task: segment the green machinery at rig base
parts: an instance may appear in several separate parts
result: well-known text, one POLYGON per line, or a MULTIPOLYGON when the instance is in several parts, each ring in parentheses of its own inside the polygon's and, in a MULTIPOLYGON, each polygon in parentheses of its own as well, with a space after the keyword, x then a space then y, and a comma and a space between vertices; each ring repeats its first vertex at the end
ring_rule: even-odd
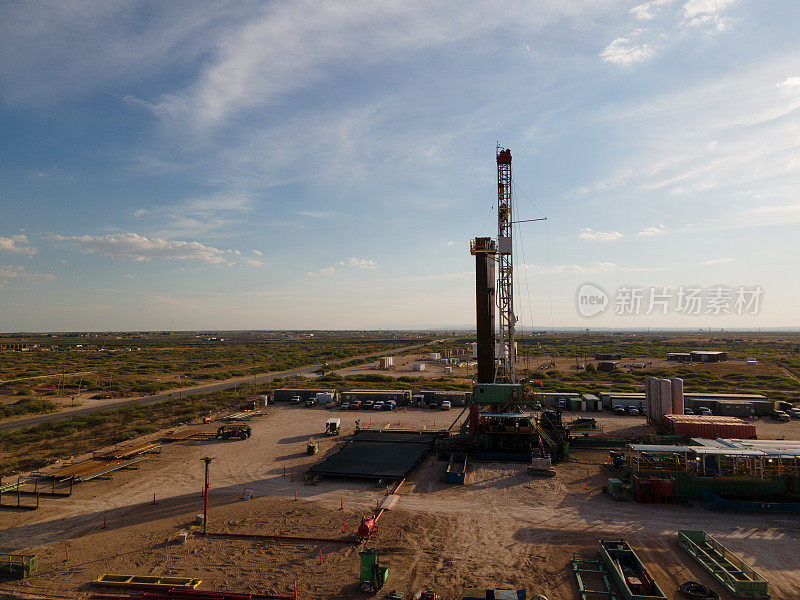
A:
POLYGON ((484 405, 525 404, 525 397, 522 384, 498 383, 480 383, 475 385, 473 392, 473 398, 476 403, 480 405, 484 405))
POLYGON ((365 548, 359 552, 360 558, 360 576, 359 583, 362 590, 376 592, 383 587, 388 578, 388 567, 379 564, 379 557, 380 551, 376 548, 365 548))

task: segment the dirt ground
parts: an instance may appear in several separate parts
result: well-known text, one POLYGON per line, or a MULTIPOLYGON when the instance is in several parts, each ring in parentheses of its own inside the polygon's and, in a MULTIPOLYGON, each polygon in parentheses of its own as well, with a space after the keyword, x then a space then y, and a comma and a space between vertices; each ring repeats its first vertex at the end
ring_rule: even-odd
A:
MULTIPOLYGON (((87 583, 104 573, 201 577, 201 589, 286 594, 297 584, 300 599, 368 598, 357 590, 358 546, 336 543, 293 544, 263 540, 201 537, 194 516, 202 512, 203 456, 212 457, 208 531, 303 535, 341 539, 354 533, 362 515, 371 514, 386 489, 369 482, 326 480, 314 486, 304 484, 302 472, 342 440, 321 435, 327 417, 341 416, 345 434, 352 431, 356 419, 374 426, 447 428, 460 411, 356 412, 270 405, 265 416, 252 420, 253 437, 245 441, 194 441, 173 443, 142 463, 139 471, 118 471, 110 481, 91 481, 77 485, 71 498, 42 498, 40 510, 29 512, 0 511, 0 550, 37 554, 40 573, 21 582, 0 582, 0 593, 72 598, 87 597, 93 589, 87 583), (320 442, 320 454, 311 457, 304 452, 310 437, 320 442), (179 531, 190 531, 187 543, 177 542, 179 531), (256 494, 253 500, 241 500, 245 489, 256 494)), ((472 463, 465 486, 449 486, 441 481, 444 464, 430 456, 399 490, 399 504, 379 520, 377 532, 369 544, 380 548, 390 568, 388 589, 410 592, 430 587, 447 598, 459 598, 463 587, 524 587, 551 600, 575 599, 577 590, 568 560, 574 555, 594 557, 598 539, 626 537, 671 599, 680 583, 691 578, 712 585, 709 577, 676 545, 677 529, 705 529, 768 577, 772 598, 800 598, 799 522, 795 516, 777 515, 717 514, 699 507, 644 505, 631 501, 615 502, 601 491, 608 475, 602 466, 608 453, 590 450, 575 455, 579 462, 558 464, 556 478, 530 480, 522 463, 472 463)), ((800 421, 785 423, 758 421, 759 437, 800 439, 800 421)), ((631 431, 643 424, 643 418, 605 415, 599 418, 607 432, 631 431)))
MULTIPOLYGON (((456 378, 464 378, 471 381, 476 371, 476 367, 466 365, 462 367, 451 365, 447 365, 440 361, 430 361, 430 353, 416 354, 402 355, 393 357, 393 365, 388 369, 379 369, 379 361, 341 369, 335 372, 343 376, 359 374, 377 374, 395 377, 406 376, 429 378, 436 378, 445 375, 444 367, 452 367, 451 372, 447 375, 456 378), (424 371, 413 371, 411 366, 415 363, 422 363, 426 365, 424 371)), ((474 360, 469 357, 469 361, 474 360)))

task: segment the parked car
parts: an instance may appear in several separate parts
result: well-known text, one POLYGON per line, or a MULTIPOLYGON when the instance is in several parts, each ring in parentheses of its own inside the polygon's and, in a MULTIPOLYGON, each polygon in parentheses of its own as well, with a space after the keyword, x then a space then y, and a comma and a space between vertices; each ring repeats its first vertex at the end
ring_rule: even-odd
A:
POLYGON ((626 413, 625 407, 617 405, 616 405, 612 407, 612 412, 616 415, 625 415, 626 413))
POLYGON ((290 404, 293 405, 299 405, 301 402, 301 397, 299 396, 293 396, 290 401, 290 404))
POLYGON ((383 410, 396 410, 397 406, 396 401, 392 400, 390 400, 385 402, 383 406, 383 410))
POLYGON ((343 402, 340 406, 339 408, 342 410, 347 410, 351 407, 350 406, 349 402, 343 402))
POLYGON ((684 414, 689 415, 693 415, 695 414, 694 411, 690 408, 684 408, 684 414))
POLYGON ((350 404, 349 409, 352 410, 358 410, 362 408, 362 404, 360 400, 356 400, 351 403, 350 404))
POLYGON ((626 414, 630 416, 638 416, 640 413, 638 408, 633 406, 627 406, 625 410, 626 414))
POLYGON ((372 408, 374 403, 376 403, 372 400, 365 400, 363 403, 363 408, 364 410, 368 410, 372 408))
POLYGON ((712 416, 713 412, 709 408, 705 407, 699 407, 698 410, 698 414, 704 416, 712 416))
POLYGON ((429 403, 428 407, 431 409, 438 409, 439 405, 438 401, 433 400, 429 403))
POLYGON ((781 421, 789 421, 790 419, 789 415, 785 412, 781 410, 774 410, 773 413, 773 417, 778 420, 781 421))
POLYGON ((791 417, 800 419, 800 408, 794 408, 789 411, 789 413, 791 417))
POLYGON ((441 405, 441 410, 450 410, 451 408, 451 402, 449 401, 443 401, 441 405))
POLYGON ((384 405, 384 401, 376 401, 372 406, 373 411, 374 410, 383 410, 384 405))
POLYGON ((305 402, 305 406, 308 407, 312 407, 318 404, 316 397, 308 398, 305 402))

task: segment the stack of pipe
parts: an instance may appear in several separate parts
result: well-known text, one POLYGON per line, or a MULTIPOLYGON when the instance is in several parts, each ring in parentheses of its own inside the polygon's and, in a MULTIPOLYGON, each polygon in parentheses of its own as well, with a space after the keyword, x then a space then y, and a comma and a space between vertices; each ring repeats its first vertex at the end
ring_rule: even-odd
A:
POLYGON ((660 424, 663 416, 669 414, 684 414, 683 383, 682 379, 674 377, 669 379, 650 377, 645 381, 646 402, 646 415, 649 423, 660 424))

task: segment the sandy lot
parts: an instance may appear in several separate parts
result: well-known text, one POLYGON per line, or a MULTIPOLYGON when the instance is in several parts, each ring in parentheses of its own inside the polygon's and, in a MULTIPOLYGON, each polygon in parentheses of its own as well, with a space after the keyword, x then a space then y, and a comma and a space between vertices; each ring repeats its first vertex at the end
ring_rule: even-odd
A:
MULTIPOLYGON (((356 530, 361 515, 369 514, 386 491, 369 482, 326 481, 306 487, 301 472, 322 457, 305 455, 305 445, 312 436, 326 452, 339 441, 321 435, 326 417, 341 416, 346 433, 358 418, 363 424, 447 428, 459 411, 357 412, 270 406, 266 415, 252 421, 254 436, 247 441, 174 443, 141 464, 141 470, 116 472, 112 480, 81 483, 70 498, 42 499, 42 508, 32 512, 0 511, 0 548, 35 553, 39 556, 40 573, 26 581, 0 583, 0 592, 86 598, 92 589, 86 583, 103 573, 187 575, 203 579, 202 588, 265 593, 287 593, 296 582, 302 599, 368 597, 354 588, 358 574, 357 546, 331 543, 295 544, 257 540, 205 538, 195 534, 194 516, 202 511, 203 456, 212 456, 209 530, 342 537, 356 530), (185 544, 175 542, 179 531, 193 532, 185 544), (243 490, 253 490, 254 500, 242 501, 243 490)), ((568 561, 574 553, 588 557, 596 555, 597 539, 623 536, 634 546, 670 599, 682 580, 711 581, 676 544, 676 531, 682 528, 705 529, 760 570, 770 581, 773 598, 800 598, 800 562, 796 550, 800 535, 800 523, 795 516, 718 514, 697 507, 641 505, 631 501, 615 502, 600 490, 608 475, 601 466, 606 454, 596 450, 575 455, 581 461, 558 465, 556 478, 530 481, 523 464, 472 463, 466 486, 449 486, 441 482, 443 464, 431 457, 402 485, 398 507, 380 520, 377 534, 370 543, 382 549, 391 569, 388 588, 409 592, 430 586, 447 598, 459 598, 463 587, 521 586, 552 599, 575 599, 576 588, 568 561)), ((800 438, 800 422, 780 423, 766 421, 758 424, 760 437, 800 438)), ((606 431, 629 430, 642 424, 643 417, 600 417, 606 431)))
POLYGON ((460 367, 452 365, 447 365, 438 361, 429 360, 430 353, 419 354, 402 355, 393 357, 393 366, 388 369, 379 369, 379 362, 368 363, 338 370, 337 373, 344 376, 359 374, 378 374, 396 377, 403 376, 434 378, 445 376, 444 367, 452 367, 452 371, 446 375, 457 378, 465 378, 471 381, 476 372, 476 366, 468 366, 460 367), (417 362, 426 364, 424 371, 412 371, 412 365, 417 362))

